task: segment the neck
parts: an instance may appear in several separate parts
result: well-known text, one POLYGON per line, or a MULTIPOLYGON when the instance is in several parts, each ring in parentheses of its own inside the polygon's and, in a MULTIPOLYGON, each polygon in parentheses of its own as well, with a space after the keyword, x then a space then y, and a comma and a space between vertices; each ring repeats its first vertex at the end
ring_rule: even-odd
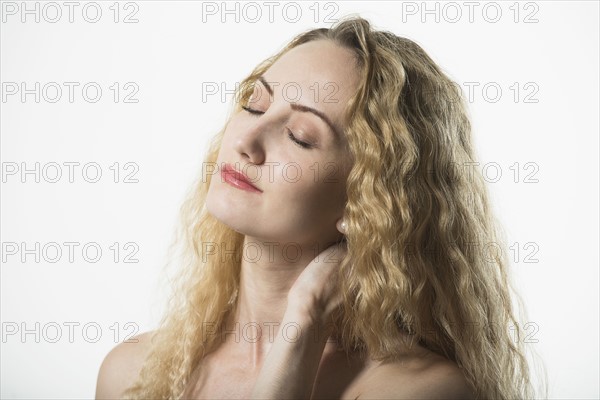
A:
POLYGON ((246 236, 244 240, 241 263, 239 291, 236 305, 226 325, 227 333, 223 342, 240 352, 240 356, 251 361, 253 367, 259 367, 274 341, 287 307, 287 295, 297 278, 304 269, 329 244, 316 242, 310 245, 302 245, 293 242, 285 243, 269 242, 246 236))

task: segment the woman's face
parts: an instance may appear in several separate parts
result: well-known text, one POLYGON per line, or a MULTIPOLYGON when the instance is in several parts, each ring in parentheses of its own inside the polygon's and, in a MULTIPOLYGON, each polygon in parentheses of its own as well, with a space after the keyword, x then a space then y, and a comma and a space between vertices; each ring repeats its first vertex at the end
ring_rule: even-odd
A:
POLYGON ((351 156, 345 136, 344 108, 356 89, 358 80, 352 52, 328 40, 318 40, 301 45, 289 51, 273 64, 256 83, 246 109, 235 114, 227 125, 207 198, 207 210, 218 219, 238 232, 260 239, 305 244, 331 242, 337 240, 340 235, 336 228, 336 221, 341 218, 346 200, 345 193, 346 179, 352 165, 351 156), (227 165, 245 174, 257 190, 244 190, 233 173, 226 173, 227 165))

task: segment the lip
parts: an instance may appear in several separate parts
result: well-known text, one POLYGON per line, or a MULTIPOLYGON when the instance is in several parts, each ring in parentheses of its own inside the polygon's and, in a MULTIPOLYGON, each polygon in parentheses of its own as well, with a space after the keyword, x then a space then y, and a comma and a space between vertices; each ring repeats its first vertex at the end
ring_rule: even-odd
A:
POLYGON ((221 170, 221 176, 224 181, 234 187, 246 191, 258 193, 262 193, 262 191, 251 183, 249 178, 241 172, 236 170, 231 164, 225 164, 221 170))

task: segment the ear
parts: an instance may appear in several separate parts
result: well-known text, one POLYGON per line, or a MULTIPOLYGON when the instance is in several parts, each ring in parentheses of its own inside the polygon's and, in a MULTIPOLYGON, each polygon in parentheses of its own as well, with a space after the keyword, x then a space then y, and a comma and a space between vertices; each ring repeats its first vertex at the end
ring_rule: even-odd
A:
POLYGON ((339 232, 345 235, 347 232, 347 225, 344 219, 342 218, 337 221, 336 226, 339 232))

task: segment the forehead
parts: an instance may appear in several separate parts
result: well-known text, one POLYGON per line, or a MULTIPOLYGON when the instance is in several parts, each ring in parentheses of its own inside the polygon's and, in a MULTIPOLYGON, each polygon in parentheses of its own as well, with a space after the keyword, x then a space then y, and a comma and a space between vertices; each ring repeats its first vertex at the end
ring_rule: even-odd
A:
POLYGON ((330 118, 343 125, 340 119, 346 103, 355 92, 358 82, 358 76, 352 51, 342 47, 329 40, 317 40, 300 45, 287 52, 272 65, 264 74, 265 79, 270 83, 274 90, 275 102, 278 95, 289 102, 296 102, 306 106, 313 107, 328 114, 330 118))

